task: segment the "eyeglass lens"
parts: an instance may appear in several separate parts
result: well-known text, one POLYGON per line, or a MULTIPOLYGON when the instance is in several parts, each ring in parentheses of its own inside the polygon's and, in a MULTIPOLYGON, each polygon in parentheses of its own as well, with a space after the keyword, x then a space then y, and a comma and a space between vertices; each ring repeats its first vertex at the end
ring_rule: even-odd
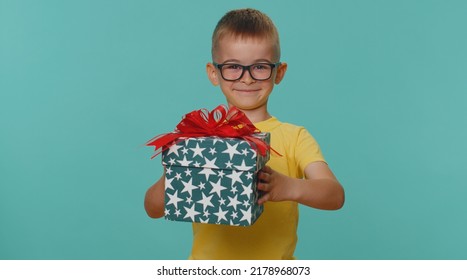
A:
POLYGON ((258 80, 265 80, 269 79, 272 73, 273 66, 266 64, 254 64, 246 67, 241 65, 235 64, 225 64, 221 67, 222 75, 226 80, 236 80, 241 78, 245 70, 249 70, 249 72, 253 79, 258 80))

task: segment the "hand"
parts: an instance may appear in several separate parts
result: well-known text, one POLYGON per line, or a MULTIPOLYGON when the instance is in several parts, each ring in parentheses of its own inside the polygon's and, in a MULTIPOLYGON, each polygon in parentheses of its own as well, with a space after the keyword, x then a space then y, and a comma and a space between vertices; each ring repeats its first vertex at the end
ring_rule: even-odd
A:
POLYGON ((304 172, 307 179, 298 179, 289 177, 278 172, 266 165, 259 173, 258 189, 264 192, 263 196, 258 200, 258 204, 262 204, 267 201, 294 201, 301 204, 318 209, 333 210, 339 209, 343 206, 345 199, 345 194, 343 188, 325 162, 314 162, 307 165, 304 172))
POLYGON ((258 201, 260 205, 267 201, 279 201, 290 200, 292 188, 291 190, 290 186, 293 179, 274 170, 268 166, 264 166, 259 173, 258 189, 264 192, 258 201))

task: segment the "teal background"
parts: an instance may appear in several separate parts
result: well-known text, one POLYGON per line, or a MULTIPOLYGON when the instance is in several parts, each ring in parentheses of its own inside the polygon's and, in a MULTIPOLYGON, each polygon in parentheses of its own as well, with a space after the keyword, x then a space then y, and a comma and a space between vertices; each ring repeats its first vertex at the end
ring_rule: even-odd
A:
POLYGON ((467 259, 466 149, 467 67, 467 1, 211 1, 52 1, 0 1, 0 259, 187 259, 191 244, 190 224, 149 219, 144 212, 143 200, 146 189, 161 175, 160 157, 151 161, 152 150, 141 145, 156 134, 171 131, 185 113, 198 108, 212 108, 225 102, 219 89, 211 86, 205 74, 205 65, 210 59, 210 36, 217 21, 228 10, 247 6, 261 9, 275 21, 281 36, 283 60, 288 63, 289 69, 283 83, 276 87, 270 101, 270 112, 281 120, 306 126, 319 142, 326 158, 346 190, 346 205, 341 211, 329 212, 302 207, 296 256, 300 259, 467 259))

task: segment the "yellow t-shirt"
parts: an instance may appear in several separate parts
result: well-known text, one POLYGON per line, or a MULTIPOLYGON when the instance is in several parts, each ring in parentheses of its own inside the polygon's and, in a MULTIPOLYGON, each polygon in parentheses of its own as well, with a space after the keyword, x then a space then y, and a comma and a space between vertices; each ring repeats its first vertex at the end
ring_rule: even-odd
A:
MULTIPOLYGON (((193 223, 193 245, 190 259, 294 259, 294 253, 297 241, 298 206, 296 202, 288 201, 284 202, 265 202, 264 211, 254 225, 247 227, 193 223)), ((283 156, 281 157, 272 153, 267 165, 279 172, 294 178, 304 178, 304 168, 310 163, 324 160, 318 145, 312 136, 302 127, 280 122, 273 117, 254 125, 263 132, 271 132, 271 146, 283 156)))

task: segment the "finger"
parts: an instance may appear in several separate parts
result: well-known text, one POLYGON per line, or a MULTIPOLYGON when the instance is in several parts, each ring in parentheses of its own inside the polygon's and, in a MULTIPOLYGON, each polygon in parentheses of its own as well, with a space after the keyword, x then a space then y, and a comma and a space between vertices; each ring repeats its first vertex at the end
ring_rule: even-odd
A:
POLYGON ((258 199, 258 205, 262 205, 263 204, 267 201, 269 200, 269 195, 270 194, 266 193, 258 199))
POLYGON ((261 172, 259 174, 259 179, 264 182, 268 182, 270 178, 270 174, 269 173, 261 172))
POLYGON ((266 183, 258 183, 258 188, 257 186, 258 190, 260 190, 266 192, 267 192, 268 188, 268 184, 266 183))
POLYGON ((263 167, 261 171, 266 173, 271 174, 272 172, 272 168, 266 165, 266 166, 263 167))

